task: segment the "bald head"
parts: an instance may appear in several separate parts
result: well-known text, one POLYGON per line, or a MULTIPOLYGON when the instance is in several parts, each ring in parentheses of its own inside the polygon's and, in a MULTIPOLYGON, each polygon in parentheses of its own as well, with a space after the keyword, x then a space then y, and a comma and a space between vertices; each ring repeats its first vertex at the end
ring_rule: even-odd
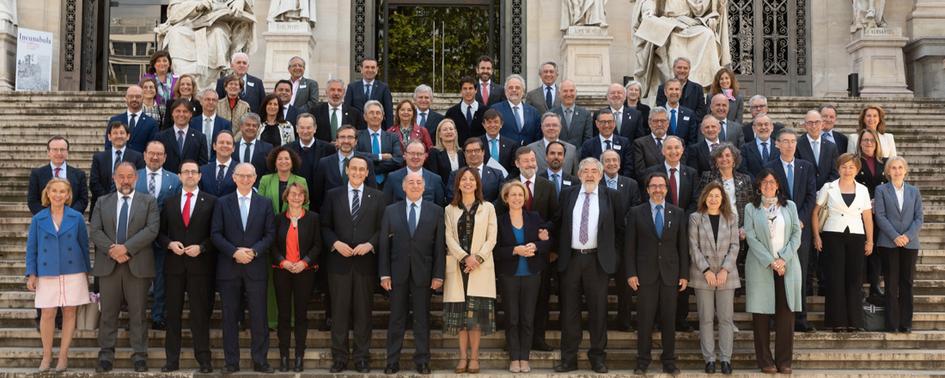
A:
POLYGON ((727 96, 720 93, 713 96, 710 103, 710 109, 712 116, 718 120, 726 119, 729 109, 729 101, 727 96))

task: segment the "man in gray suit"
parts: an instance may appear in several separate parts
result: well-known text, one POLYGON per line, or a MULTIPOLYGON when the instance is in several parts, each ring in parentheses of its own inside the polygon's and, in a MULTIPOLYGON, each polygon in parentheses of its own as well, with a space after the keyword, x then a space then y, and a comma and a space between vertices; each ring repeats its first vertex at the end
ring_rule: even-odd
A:
POLYGON ((577 175, 578 157, 577 148, 573 145, 560 139, 561 125, 561 121, 560 116, 555 113, 547 112, 542 115, 541 126, 543 138, 526 146, 534 151, 537 157, 538 171, 543 171, 548 168, 548 164, 545 158, 546 147, 550 142, 559 141, 566 146, 565 157, 562 169, 566 173, 573 175, 577 175))
POLYGON ((637 138, 633 143, 634 150, 632 155, 634 159, 634 171, 636 178, 642 179, 645 175, 645 171, 649 167, 663 162, 662 148, 662 144, 665 140, 669 124, 668 112, 665 108, 657 106, 651 109, 648 121, 651 131, 650 135, 637 138))
POLYGON ((565 141, 575 146, 582 146, 585 140, 592 137, 594 130, 593 117, 592 113, 585 108, 576 105, 576 86, 572 80, 564 80, 560 85, 560 93, 561 103, 549 110, 559 115, 562 126, 559 137, 561 141, 565 141))
POLYGON ((123 161, 115 170, 113 175, 116 191, 101 198, 93 212, 91 220, 90 238, 95 246, 96 254, 92 274, 100 279, 101 297, 101 312, 98 341, 100 348, 96 373, 112 371, 116 344, 118 316, 123 301, 127 303, 127 311, 129 315, 129 340, 134 352, 132 356, 135 372, 147 372, 147 351, 148 347, 146 318, 147 292, 155 273, 153 252, 151 246, 159 231, 159 210, 155 199, 146 193, 135 192, 137 173, 134 165, 123 161))
MULTIPOLYGON (((729 108, 729 100, 724 94, 718 93, 710 99, 710 114, 720 122, 720 127, 719 140, 722 142, 727 142, 739 147, 744 142, 744 136, 741 123, 727 119, 729 108)), ((700 131, 698 138, 700 143, 705 139, 700 131)))
POLYGON ((528 92, 525 99, 526 103, 536 108, 540 115, 561 104, 561 99, 558 90, 558 86, 556 83, 558 76, 557 64, 552 61, 547 61, 542 64, 539 71, 539 75, 542 82, 540 86, 528 92))
POLYGON ((290 81, 292 84, 292 96, 290 102, 296 109, 298 114, 313 112, 317 104, 319 94, 318 83, 312 79, 303 77, 305 72, 306 64, 305 60, 298 56, 293 56, 289 61, 288 66, 288 70, 290 74, 290 81))

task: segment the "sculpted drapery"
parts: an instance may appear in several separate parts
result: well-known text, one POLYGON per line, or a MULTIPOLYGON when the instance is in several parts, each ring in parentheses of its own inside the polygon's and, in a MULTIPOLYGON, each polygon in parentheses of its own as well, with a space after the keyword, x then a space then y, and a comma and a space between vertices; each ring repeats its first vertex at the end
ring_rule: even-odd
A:
POLYGON ((316 0, 271 0, 267 21, 272 22, 287 22, 304 21, 309 22, 313 27, 316 21, 316 0))
POLYGON ((608 0, 561 0, 561 15, 560 30, 566 30, 571 26, 599 26, 603 28, 607 27, 605 11, 605 6, 608 0))

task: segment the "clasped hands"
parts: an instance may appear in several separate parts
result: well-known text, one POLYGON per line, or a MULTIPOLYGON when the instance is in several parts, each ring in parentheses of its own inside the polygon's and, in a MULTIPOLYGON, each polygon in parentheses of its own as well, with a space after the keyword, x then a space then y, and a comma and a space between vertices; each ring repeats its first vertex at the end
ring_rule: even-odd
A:
MULTIPOLYGON (((392 291, 392 281, 390 277, 385 277, 381 279, 381 286, 384 290, 388 291, 392 291)), ((430 286, 431 290, 435 291, 441 288, 443 284, 443 279, 437 278, 431 279, 431 284, 430 286)))
POLYGON ((122 244, 111 244, 108 251, 108 256, 117 262, 117 263, 122 264, 130 260, 130 255, 129 255, 126 247, 122 244))
POLYGON ((704 276, 709 286, 718 287, 720 288, 724 286, 727 281, 728 271, 724 269, 720 269, 719 273, 715 273, 709 270, 704 273, 704 276))
POLYGON ((287 260, 283 260, 280 267, 294 274, 301 272, 308 267, 308 264, 301 260, 293 263, 293 262, 287 260))
POLYGON ((234 252, 233 257, 238 263, 243 264, 247 264, 251 262, 255 258, 256 254, 251 248, 240 247, 234 252))
POLYGON ((773 271, 777 273, 778 275, 783 277, 786 271, 786 263, 784 259, 779 258, 770 264, 770 266, 773 271))
POLYGON ((180 241, 175 241, 168 244, 168 250, 177 255, 185 255, 192 257, 196 257, 201 254, 201 249, 200 245, 191 245, 185 247, 180 241))
POLYGON ((340 254, 345 257, 360 256, 365 255, 373 250, 373 246, 369 243, 363 243, 358 245, 353 248, 347 244, 340 241, 336 241, 333 245, 333 248, 340 254))

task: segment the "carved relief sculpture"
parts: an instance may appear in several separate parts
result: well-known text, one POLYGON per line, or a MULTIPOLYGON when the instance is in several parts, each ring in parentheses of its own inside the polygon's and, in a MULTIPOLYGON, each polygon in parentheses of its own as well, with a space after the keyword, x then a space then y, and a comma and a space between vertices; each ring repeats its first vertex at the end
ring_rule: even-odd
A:
POLYGON ((267 21, 272 22, 296 22, 303 21, 308 22, 311 27, 314 27, 316 20, 316 0, 271 0, 267 21))
POLYGON ((608 0, 561 0, 561 21, 560 26, 561 30, 566 30, 571 26, 598 26, 605 29, 608 26, 606 22, 605 6, 608 0))

